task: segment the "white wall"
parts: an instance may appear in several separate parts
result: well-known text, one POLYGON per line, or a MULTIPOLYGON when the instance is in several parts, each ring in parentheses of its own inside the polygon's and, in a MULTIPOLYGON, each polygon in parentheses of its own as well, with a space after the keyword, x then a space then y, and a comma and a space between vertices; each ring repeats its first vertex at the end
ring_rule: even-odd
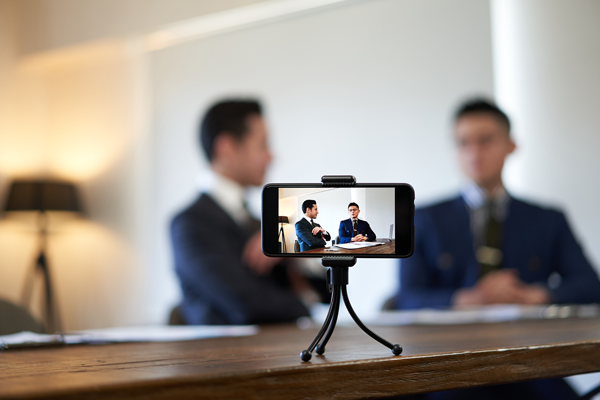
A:
POLYGON ((493 1, 495 84, 498 100, 507 110, 514 122, 514 132, 518 148, 506 173, 507 187, 517 194, 565 210, 577 237, 600 272, 600 213, 597 208, 600 195, 600 158, 597 153, 600 148, 600 119, 598 95, 600 91, 600 2, 592 0, 579 0, 572 2, 557 0, 529 0, 493 1))
MULTIPOLYGON (((368 221, 372 229, 379 238, 389 238, 389 228, 391 224, 395 224, 395 194, 394 189, 378 188, 365 190, 365 198, 364 202, 365 208, 364 219, 368 221)), ((362 211, 358 218, 363 218, 363 213, 362 211)), ((360 204, 361 209, 364 207, 360 204)))
MULTIPOLYGON (((154 287, 164 288, 156 297, 157 306, 176 303, 180 294, 172 270, 172 259, 167 231, 169 218, 196 195, 195 177, 207 166, 198 147, 197 124, 203 110, 215 99, 228 95, 256 95, 264 100, 271 132, 271 143, 275 158, 267 180, 278 182, 318 182, 324 174, 353 174, 362 182, 409 182, 415 187, 418 203, 452 192, 461 180, 453 160, 448 117, 458 100, 473 93, 491 94, 493 85, 489 9, 488 3, 475 0, 443 1, 373 0, 353 2, 284 20, 204 39, 159 51, 152 55, 153 123, 156 149, 153 173, 156 178, 154 230, 161 234, 154 247, 154 287)), ((396 288, 397 262, 392 260, 361 260, 352 273, 350 289, 359 313, 374 312, 396 288)))

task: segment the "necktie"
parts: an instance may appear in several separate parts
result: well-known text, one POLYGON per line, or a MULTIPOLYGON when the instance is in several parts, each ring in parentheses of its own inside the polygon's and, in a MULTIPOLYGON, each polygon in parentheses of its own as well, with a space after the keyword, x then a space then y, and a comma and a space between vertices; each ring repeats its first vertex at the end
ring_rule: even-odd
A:
POLYGON ((246 232, 249 236, 255 233, 261 229, 261 221, 254 218, 250 212, 246 201, 244 199, 243 203, 243 207, 247 214, 248 218, 243 222, 242 227, 246 232))
POLYGON ((476 256, 480 266, 480 277, 494 270, 501 268, 501 264, 503 256, 501 249, 502 229, 502 225, 496 218, 494 214, 495 209, 495 205, 492 200, 485 205, 487 218, 482 238, 482 245, 477 249, 476 256))
POLYGON ((356 220, 353 221, 353 225, 354 235, 352 236, 357 236, 358 234, 358 225, 356 220))
POLYGON ((311 219, 311 224, 314 229, 316 227, 313 221, 313 219, 311 219))

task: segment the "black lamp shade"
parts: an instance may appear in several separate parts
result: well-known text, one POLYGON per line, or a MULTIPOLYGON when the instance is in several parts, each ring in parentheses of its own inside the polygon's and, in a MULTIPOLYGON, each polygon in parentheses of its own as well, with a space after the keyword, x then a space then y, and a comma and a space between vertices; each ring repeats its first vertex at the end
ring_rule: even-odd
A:
POLYGON ((290 223, 289 222, 289 218, 286 216, 279 216, 279 223, 286 224, 290 223))
POLYGON ((82 211, 76 187, 69 183, 44 181, 16 181, 11 184, 7 201, 4 210, 9 211, 61 211, 80 212, 82 211))

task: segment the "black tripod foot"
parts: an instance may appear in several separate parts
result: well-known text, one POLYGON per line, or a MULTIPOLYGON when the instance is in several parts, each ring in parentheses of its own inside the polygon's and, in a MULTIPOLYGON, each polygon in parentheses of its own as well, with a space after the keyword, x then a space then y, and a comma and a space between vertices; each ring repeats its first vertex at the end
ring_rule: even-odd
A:
POLYGON ((301 352, 300 355, 301 360, 305 362, 309 361, 312 357, 312 353, 307 350, 305 350, 301 352))
POLYGON ((396 344, 394 345, 393 346, 391 350, 394 355, 399 355, 401 354, 403 350, 402 346, 396 344))
POLYGON ((325 353, 325 346, 321 344, 319 344, 316 348, 316 353, 319 355, 321 355, 325 353))

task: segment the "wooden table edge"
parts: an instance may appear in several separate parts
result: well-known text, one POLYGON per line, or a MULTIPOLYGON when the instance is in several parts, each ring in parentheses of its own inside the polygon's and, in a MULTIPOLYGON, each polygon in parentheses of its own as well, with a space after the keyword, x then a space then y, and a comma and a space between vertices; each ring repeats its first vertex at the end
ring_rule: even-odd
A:
POLYGON ((358 397, 381 397, 420 393, 442 390, 566 376, 600 371, 600 339, 576 342, 564 342, 540 345, 507 347, 500 349, 487 349, 405 356, 314 364, 298 362, 298 366, 271 368, 250 372, 237 372, 206 376, 192 375, 138 381, 127 383, 102 384, 95 387, 75 388, 24 394, 0 394, 0 398, 39 399, 66 399, 135 398, 153 399, 175 396, 182 399, 191 398, 258 398, 265 399, 285 397, 289 399, 310 397, 315 398, 330 398, 334 394, 348 390, 348 381, 361 390, 350 389, 358 397), (544 355, 551 365, 541 369, 536 361, 537 356, 544 355), (516 370, 507 375, 506 368, 516 370), (494 363, 494 359, 502 359, 502 363, 494 363), (496 370, 504 370, 505 374, 498 374, 496 370), (332 385, 332 380, 344 381, 332 385), (404 370, 400 373, 396 370, 400 368, 404 370), (327 385, 318 384, 327 381, 327 385))

